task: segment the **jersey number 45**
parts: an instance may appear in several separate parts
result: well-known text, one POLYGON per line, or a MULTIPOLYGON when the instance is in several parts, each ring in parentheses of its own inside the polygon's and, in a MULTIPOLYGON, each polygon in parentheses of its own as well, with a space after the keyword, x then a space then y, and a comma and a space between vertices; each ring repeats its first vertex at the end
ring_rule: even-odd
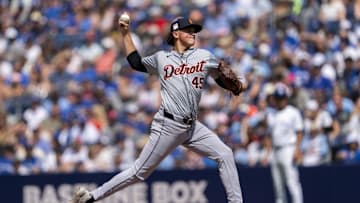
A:
POLYGON ((204 81, 204 77, 194 77, 192 81, 192 85, 193 84, 195 88, 199 88, 202 89, 204 81))

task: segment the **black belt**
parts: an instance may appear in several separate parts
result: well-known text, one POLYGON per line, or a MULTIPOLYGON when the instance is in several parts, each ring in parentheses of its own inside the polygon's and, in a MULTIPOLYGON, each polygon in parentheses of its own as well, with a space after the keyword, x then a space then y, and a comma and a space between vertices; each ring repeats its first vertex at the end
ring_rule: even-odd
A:
POLYGON ((190 118, 182 118, 176 117, 172 114, 164 110, 163 113, 164 111, 164 116, 175 121, 181 121, 185 124, 190 125, 194 122, 194 119, 190 118))
POLYGON ((276 150, 279 150, 285 148, 286 147, 293 146, 296 144, 292 143, 288 143, 290 144, 286 144, 282 146, 276 146, 272 147, 276 150))

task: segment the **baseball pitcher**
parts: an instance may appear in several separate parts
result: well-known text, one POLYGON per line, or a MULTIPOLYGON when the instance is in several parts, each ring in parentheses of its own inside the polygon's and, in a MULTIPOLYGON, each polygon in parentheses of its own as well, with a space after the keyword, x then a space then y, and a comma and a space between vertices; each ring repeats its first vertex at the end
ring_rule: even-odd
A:
POLYGON ((156 75, 160 78, 162 103, 152 122, 148 141, 132 167, 116 175, 101 186, 92 191, 88 191, 84 188, 79 188, 75 193, 72 202, 77 203, 88 203, 100 200, 136 182, 145 180, 155 169, 160 162, 173 150, 178 146, 182 145, 194 151, 217 161, 222 182, 225 188, 228 202, 233 203, 242 203, 243 199, 236 167, 232 150, 221 141, 218 136, 197 120, 198 106, 207 73, 211 75, 220 86, 231 91, 234 95, 238 95, 246 89, 246 82, 238 78, 225 63, 218 61, 208 50, 194 48, 196 34, 202 29, 202 25, 194 24, 188 19, 181 17, 174 20, 170 26, 170 32, 167 42, 174 48, 170 51, 159 51, 152 55, 142 58, 137 51, 130 34, 129 25, 129 16, 121 16, 119 22, 127 59, 132 68, 138 71, 156 75))

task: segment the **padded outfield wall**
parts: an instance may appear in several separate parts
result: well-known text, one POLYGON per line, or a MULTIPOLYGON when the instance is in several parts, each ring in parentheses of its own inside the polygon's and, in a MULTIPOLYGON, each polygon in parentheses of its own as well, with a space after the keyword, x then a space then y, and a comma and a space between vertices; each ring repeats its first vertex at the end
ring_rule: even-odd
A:
MULTIPOLYGON (((213 203, 225 203, 225 193, 216 170, 178 170, 174 171, 157 171, 145 182, 136 184, 100 202, 103 203, 202 203, 206 202, 213 203)), ((93 173, 91 174, 55 174, 24 176, 0 176, 0 186, 1 202, 8 203, 66 203, 70 197, 73 190, 79 185, 83 185, 89 188, 93 188, 107 180, 114 174, 112 173, 93 173)), ((360 166, 321 166, 323 167, 305 168, 301 168, 300 171, 305 203, 360 203, 360 166)), ((244 197, 245 203, 273 203, 273 190, 269 168, 240 168, 239 171, 244 197)))

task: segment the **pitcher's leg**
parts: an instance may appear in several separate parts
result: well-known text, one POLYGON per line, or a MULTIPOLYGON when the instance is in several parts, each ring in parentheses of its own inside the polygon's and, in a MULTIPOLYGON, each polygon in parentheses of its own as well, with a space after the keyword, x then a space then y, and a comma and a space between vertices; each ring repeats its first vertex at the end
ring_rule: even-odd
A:
POLYGON ((116 192, 117 191, 122 189, 130 185, 140 181, 140 179, 134 174, 136 174, 136 170, 134 166, 132 166, 132 167, 124 171, 123 171, 112 178, 101 186, 92 191, 91 190, 91 194, 95 200, 100 200, 116 192))
POLYGON ((196 122, 195 126, 194 126, 192 138, 183 144, 193 151, 217 161, 221 179, 226 191, 227 197, 229 203, 242 203, 243 201, 241 189, 237 170, 232 150, 220 140, 218 136, 212 132, 205 126, 199 122, 196 122))
POLYGON ((152 132, 148 140, 138 158, 135 162, 133 166, 126 170, 118 174, 105 183, 101 186, 90 192, 96 201, 104 198, 130 185, 145 179, 151 174, 162 160, 174 149, 179 145, 184 142, 187 136, 182 136, 183 129, 179 129, 175 130, 176 126, 169 127, 169 123, 164 121, 165 122, 159 122, 154 124, 156 129, 152 129, 151 132, 152 132))

